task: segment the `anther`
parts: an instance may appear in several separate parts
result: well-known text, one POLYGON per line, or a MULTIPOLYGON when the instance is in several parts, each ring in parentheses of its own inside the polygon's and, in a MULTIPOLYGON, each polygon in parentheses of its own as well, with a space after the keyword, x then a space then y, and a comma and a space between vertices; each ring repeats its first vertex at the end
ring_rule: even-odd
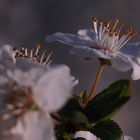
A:
POLYGON ((93 17, 93 22, 97 22, 97 18, 95 17, 93 17))
POLYGON ((114 25, 112 29, 113 33, 116 29, 117 28, 118 28, 119 21, 120 20, 116 19, 114 25))

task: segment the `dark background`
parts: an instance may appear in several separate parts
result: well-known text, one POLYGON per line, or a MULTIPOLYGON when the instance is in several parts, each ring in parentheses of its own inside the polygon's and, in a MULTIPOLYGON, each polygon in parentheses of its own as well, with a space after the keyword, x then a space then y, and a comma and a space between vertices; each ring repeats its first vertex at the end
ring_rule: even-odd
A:
MULTIPOLYGON (((139 34, 131 41, 136 41, 140 40, 140 15, 139 17, 140 9, 140 0, 41 0, 37 1, 33 0, 0 0, 0 45, 7 44, 13 45, 15 47, 20 47, 21 44, 27 44, 32 47, 36 41, 39 41, 43 47, 48 48, 49 51, 53 50, 55 54, 55 58, 54 63, 63 63, 69 65, 71 68, 73 76, 74 75, 78 78, 80 82, 78 87, 76 88, 75 93, 77 93, 82 90, 85 89, 89 90, 95 77, 95 73, 98 67, 98 60, 85 61, 83 56, 79 55, 70 55, 68 52, 68 48, 62 46, 64 45, 56 43, 48 44, 45 41, 45 37, 48 35, 59 31, 64 32, 76 33, 78 29, 85 28, 92 28, 92 17, 95 16, 98 18, 107 19, 111 19, 118 18, 123 21, 128 25, 132 25, 139 34)), ((139 107, 140 97, 140 81, 131 81, 133 93, 131 101, 125 105, 121 111, 116 115, 115 120, 119 123, 123 130, 125 134, 133 136, 135 140, 139 140, 140 118, 140 111, 139 107)), ((123 73, 118 72, 112 68, 106 66, 106 68, 98 86, 97 93, 106 87, 111 83, 116 80, 125 78, 129 78, 131 72, 123 73)))

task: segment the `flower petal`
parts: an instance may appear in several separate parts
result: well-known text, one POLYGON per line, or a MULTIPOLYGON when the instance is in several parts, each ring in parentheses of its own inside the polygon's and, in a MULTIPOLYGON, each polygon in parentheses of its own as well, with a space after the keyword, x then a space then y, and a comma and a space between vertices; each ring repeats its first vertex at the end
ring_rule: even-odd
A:
POLYGON ((124 54, 131 55, 133 58, 134 56, 134 58, 140 66, 140 42, 135 42, 137 43, 130 43, 126 45, 123 47, 122 46, 121 52, 126 53, 124 54))
POLYGON ((131 58, 132 57, 123 53, 119 52, 119 55, 118 56, 122 58, 124 61, 128 63, 128 65, 130 65, 133 71, 131 76, 133 80, 139 80, 140 78, 140 66, 137 62, 133 60, 133 57, 131 58))
POLYGON ((132 43, 126 44, 126 45, 122 47, 121 52, 123 52, 123 53, 135 56, 139 56, 138 55, 140 56, 140 42, 134 42, 136 43, 132 43))
POLYGON ((28 112, 17 121, 17 125, 13 128, 10 131, 11 136, 11 140, 20 140, 18 139, 23 140, 55 140, 55 138, 53 128, 54 127, 51 119, 50 116, 47 116, 41 112, 28 112))
POLYGON ((52 35, 47 36, 46 40, 49 42, 57 41, 65 44, 73 46, 73 45, 77 46, 84 45, 89 46, 93 46, 94 43, 95 45, 95 41, 89 37, 88 36, 84 36, 76 35, 67 33, 63 33, 57 32, 59 33, 56 33, 52 35))
POLYGON ((61 108, 69 98, 71 95, 70 93, 72 89, 72 87, 76 85, 77 84, 77 80, 73 80, 75 79, 71 76, 70 75, 70 70, 67 66, 61 65, 63 66, 60 66, 52 68, 49 70, 40 78, 36 84, 33 89, 34 99, 38 105, 38 106, 44 110, 49 112, 53 112, 61 108))
POLYGON ((27 71, 33 68, 39 68, 44 69, 44 70, 48 68, 48 66, 36 63, 33 62, 27 59, 23 58, 16 58, 16 62, 15 67, 20 69, 24 71, 27 71))
POLYGON ((139 80, 140 78, 140 65, 138 65, 132 61, 131 63, 133 70, 132 75, 131 76, 133 80, 139 80))
POLYGON ((90 132, 88 131, 77 131, 74 136, 74 138, 85 138, 87 140, 98 140, 98 138, 90 132))
POLYGON ((7 70, 7 76, 9 79, 10 80, 13 82, 15 82, 19 85, 17 86, 23 87, 27 87, 25 88, 31 87, 35 84, 38 79, 44 72, 44 70, 40 68, 33 68, 27 71, 23 71, 19 69, 7 70))
POLYGON ((128 136, 124 136, 124 140, 134 140, 132 137, 128 136))
POLYGON ((94 31, 95 30, 89 29, 80 29, 77 33, 81 36, 85 36, 83 37, 88 38, 86 39, 94 42, 95 42, 96 35, 94 31))
POLYGON ((114 57, 111 61, 112 67, 119 71, 123 72, 128 71, 132 68, 129 63, 123 60, 122 58, 118 57, 114 57))
POLYGON ((16 62, 15 55, 15 51, 13 51, 13 48, 9 45, 5 45, 1 47, 3 48, 0 49, 0 59, 6 62, 11 63, 15 63, 16 62))

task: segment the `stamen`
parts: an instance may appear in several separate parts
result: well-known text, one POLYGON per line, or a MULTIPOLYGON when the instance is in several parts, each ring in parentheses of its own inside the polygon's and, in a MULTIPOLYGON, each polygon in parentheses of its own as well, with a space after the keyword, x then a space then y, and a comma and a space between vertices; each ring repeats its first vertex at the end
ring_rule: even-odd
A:
POLYGON ((28 50, 26 46, 25 49, 25 57, 28 57, 28 50))
POLYGON ((36 43, 36 49, 34 52, 34 48, 33 48, 29 50, 27 47, 28 46, 23 46, 23 44, 21 49, 19 52, 18 50, 14 48, 13 50, 17 51, 15 58, 16 57, 21 57, 26 58, 30 60, 35 63, 46 64, 44 65, 51 63, 53 54, 52 52, 47 55, 49 56, 44 56, 48 54, 45 53, 47 52, 45 48, 43 52, 40 56, 40 51, 41 45, 38 43, 36 43))
POLYGON ((46 48, 43 52, 42 57, 41 55, 40 63, 42 63, 47 51, 46 48))
POLYGON ((95 33, 97 34, 98 33, 97 28, 97 21, 96 17, 93 17, 93 21, 95 33))
POLYGON ((36 50, 35 55, 37 55, 39 51, 39 50, 41 47, 39 43, 36 43, 36 50))
POLYGON ((33 49, 34 51, 33 47, 30 52, 30 59, 34 58, 33 57, 33 49))
POLYGON ((48 55, 48 56, 45 61, 44 64, 50 63, 49 62, 51 59, 52 61, 53 53, 53 52, 50 52, 48 55))
POLYGON ((98 48, 103 49, 106 53, 111 52, 117 51, 118 50, 122 48, 122 47, 137 33, 133 31, 132 27, 129 27, 123 34, 121 38, 119 38, 119 37, 121 33, 121 31, 124 25, 124 23, 121 23, 119 26, 119 19, 116 19, 112 28, 111 27, 110 25, 111 21, 109 21, 97 20, 96 17, 93 18, 94 30, 96 34, 96 41, 98 45, 98 48))
POLYGON ((115 21, 114 27, 113 25, 112 32, 113 32, 117 29, 119 24, 119 20, 117 18, 115 21))

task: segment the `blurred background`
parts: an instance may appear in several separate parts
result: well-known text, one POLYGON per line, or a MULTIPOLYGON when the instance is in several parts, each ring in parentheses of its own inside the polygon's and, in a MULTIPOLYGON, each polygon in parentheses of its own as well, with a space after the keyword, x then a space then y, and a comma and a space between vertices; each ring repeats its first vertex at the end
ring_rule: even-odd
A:
MULTIPOLYGON (((54 51, 55 57, 54 63, 61 63, 69 65, 71 68, 72 74, 80 80, 79 86, 77 86, 74 92, 78 94, 84 89, 89 90, 95 77, 95 74, 99 64, 97 60, 84 60, 84 57, 81 55, 70 55, 68 47, 64 47, 62 44, 56 43, 47 44, 45 41, 45 37, 50 34, 57 32, 63 32, 76 33, 78 29, 87 28, 93 28, 92 21, 92 17, 95 16, 100 19, 109 19, 114 20, 114 18, 118 18, 129 26, 130 25, 139 33, 132 41, 140 41, 140 19, 139 15, 140 9, 140 0, 42 0, 38 1, 32 0, 0 0, 0 47, 4 44, 9 44, 15 47, 19 47, 23 44, 27 44, 31 47, 33 47, 35 42, 39 41, 43 47, 48 49, 50 51, 54 51)), ((132 98, 129 103, 126 104, 116 116, 115 119, 120 125, 126 135, 132 136, 135 140, 139 140, 140 118, 139 99, 140 101, 140 81, 132 81, 132 92, 133 90, 132 98)), ((97 89, 96 93, 109 86, 113 82, 119 79, 130 78, 130 73, 132 72, 122 73, 118 72, 112 68, 106 67, 97 89)))

